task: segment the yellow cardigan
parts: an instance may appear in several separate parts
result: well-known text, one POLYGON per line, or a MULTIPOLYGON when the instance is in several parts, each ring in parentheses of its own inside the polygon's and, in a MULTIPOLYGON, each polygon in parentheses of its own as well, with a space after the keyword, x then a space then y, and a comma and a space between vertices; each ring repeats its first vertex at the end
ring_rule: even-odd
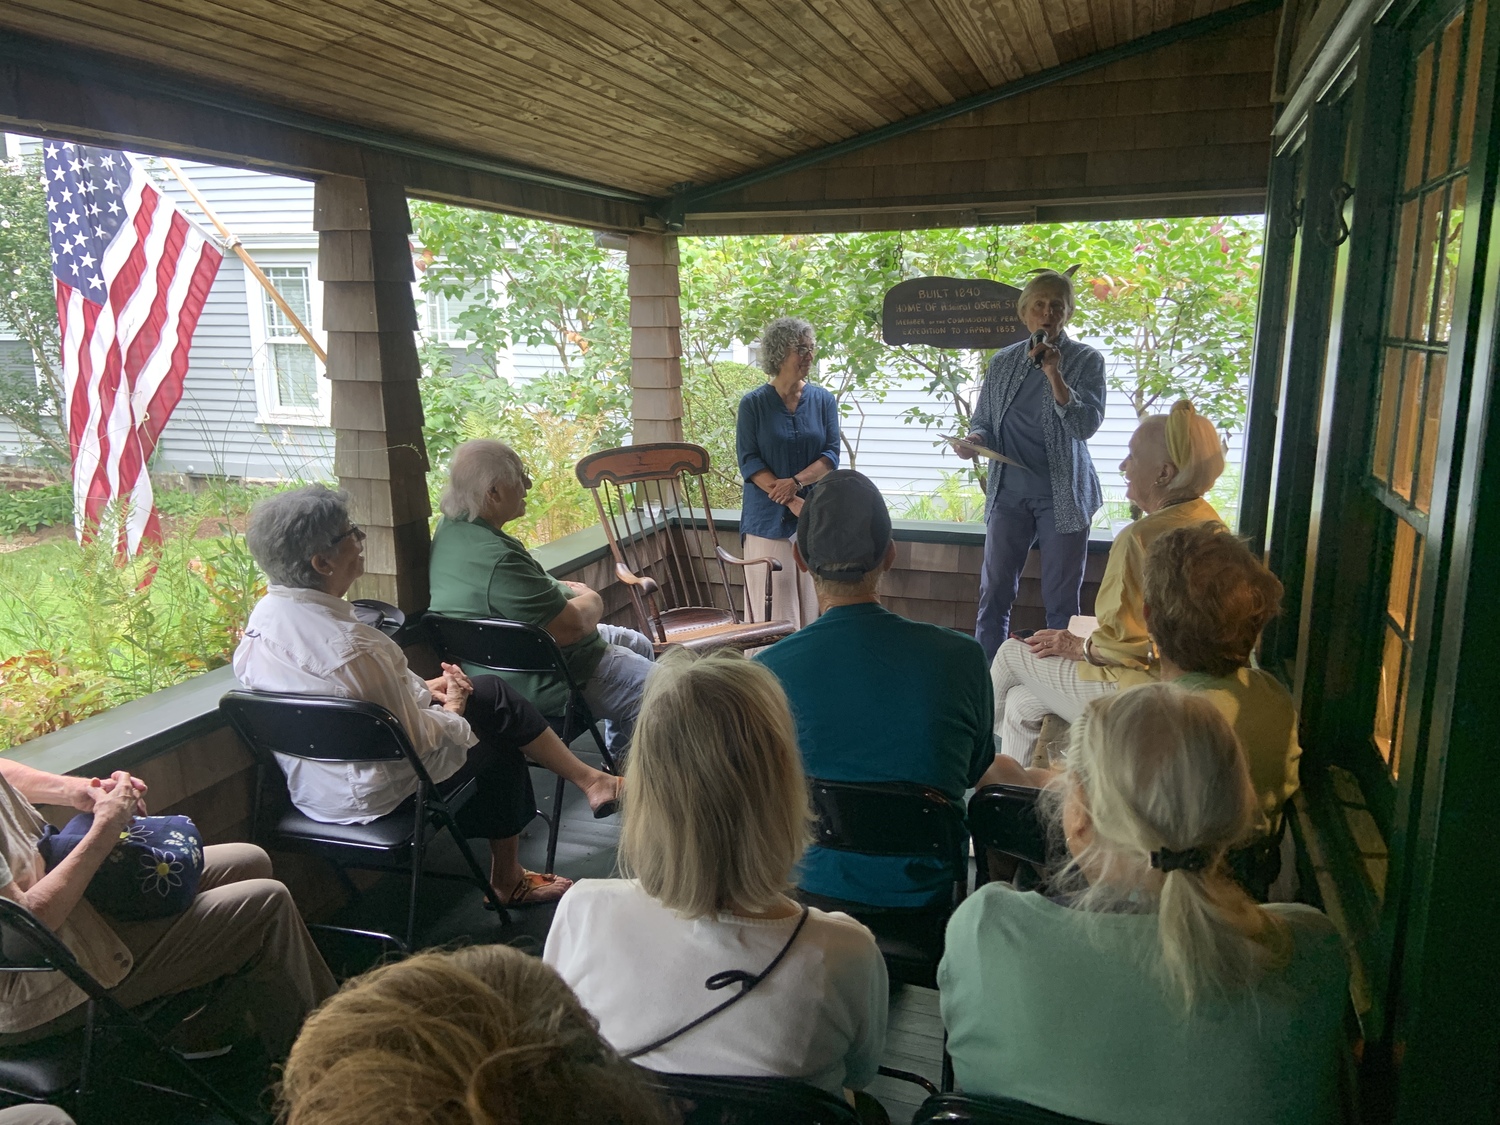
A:
POLYGON ((1157 680, 1158 670, 1150 655, 1150 645, 1143 613, 1144 566, 1148 550, 1158 537, 1177 528, 1207 521, 1222 522, 1211 505, 1199 498, 1160 509, 1131 523, 1119 533, 1112 546, 1096 600, 1095 614, 1099 623, 1089 640, 1094 658, 1109 662, 1101 667, 1084 660, 1078 663, 1078 678, 1089 681, 1117 681, 1123 688, 1157 680))

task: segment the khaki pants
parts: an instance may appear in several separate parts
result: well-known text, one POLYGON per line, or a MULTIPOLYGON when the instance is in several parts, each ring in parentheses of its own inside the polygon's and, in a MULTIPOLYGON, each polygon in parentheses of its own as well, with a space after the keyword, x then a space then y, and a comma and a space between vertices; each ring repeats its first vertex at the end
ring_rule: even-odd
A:
MULTIPOLYGON (((272 1059, 285 1057, 305 1017, 336 989, 335 981, 317 950, 286 887, 273 879, 270 857, 260 848, 246 843, 206 846, 200 890, 188 911, 175 917, 151 921, 113 924, 134 957, 134 967, 112 993, 128 1009, 165 996, 222 982, 207 1011, 182 1027, 193 1038, 192 1047, 217 1045, 214 1039, 248 1014, 272 1059)), ((62 1017, 22 1033, 0 1037, 0 1043, 27 1042, 82 1026, 86 1012, 82 1005, 62 1017)))
MULTIPOLYGON (((783 569, 772 576, 772 620, 789 620, 797 630, 815 620, 819 615, 816 593, 811 575, 797 568, 793 555, 793 542, 788 539, 769 539, 747 534, 743 541, 743 559, 771 557, 781 561, 783 569)), ((766 565, 745 567, 746 621, 764 621, 766 565)))

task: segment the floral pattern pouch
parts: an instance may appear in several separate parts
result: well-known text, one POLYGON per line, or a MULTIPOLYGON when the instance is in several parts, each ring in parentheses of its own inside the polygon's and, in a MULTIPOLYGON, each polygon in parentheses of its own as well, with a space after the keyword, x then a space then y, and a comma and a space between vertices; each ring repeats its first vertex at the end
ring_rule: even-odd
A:
MULTIPOLYGON (((91 904, 103 914, 118 921, 141 921, 178 915, 188 909, 196 895, 203 868, 203 843, 198 829, 190 818, 180 815, 136 817, 120 834, 120 839, 92 879, 85 894, 91 904)), ((49 824, 37 846, 49 871, 62 862, 82 840, 92 825, 92 814, 79 814, 60 830, 49 824)))

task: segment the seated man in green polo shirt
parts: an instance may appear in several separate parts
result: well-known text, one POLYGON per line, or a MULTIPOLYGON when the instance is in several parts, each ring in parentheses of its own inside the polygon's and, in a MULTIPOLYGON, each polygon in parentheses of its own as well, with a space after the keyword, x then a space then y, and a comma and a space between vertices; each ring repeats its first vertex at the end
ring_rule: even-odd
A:
MULTIPOLYGON (((956 804, 994 759, 992 687, 982 649, 973 637, 939 626, 911 621, 882 607, 877 591, 880 576, 893 565, 896 553, 888 510, 875 484, 857 471, 839 470, 827 474, 813 490, 798 521, 794 560, 813 576, 820 612, 818 619, 756 656, 779 677, 790 701, 807 776, 829 781, 918 783, 937 788, 956 804)), ((808 895, 879 907, 925 907, 947 903, 957 872, 940 859, 874 856, 809 847, 799 873, 799 888, 808 895)))
MULTIPOLYGON (((525 514, 530 481, 516 452, 500 441, 480 439, 462 443, 455 452, 440 506, 443 516, 433 537, 430 568, 430 607, 433 612, 460 618, 492 617, 529 623, 546 629, 558 644, 592 714, 603 722, 610 752, 621 755, 628 744, 654 657, 651 639, 631 629, 599 623, 604 609, 600 594, 581 583, 560 581, 549 575, 519 540, 503 531, 503 525, 525 514)), ((560 716, 566 707, 566 685, 557 675, 506 673, 502 676, 530 699, 545 716, 560 716)))

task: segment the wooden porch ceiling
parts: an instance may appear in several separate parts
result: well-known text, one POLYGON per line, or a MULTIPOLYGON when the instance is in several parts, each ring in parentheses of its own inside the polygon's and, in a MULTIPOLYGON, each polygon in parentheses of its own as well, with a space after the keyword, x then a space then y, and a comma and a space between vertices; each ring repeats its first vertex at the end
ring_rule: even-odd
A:
MULTIPOLYGON (((633 197, 649 211, 684 185, 716 185, 767 169, 1239 5, 1234 0, 482 0, 56 0, 7 0, 0 8, 0 29, 83 50, 285 110, 576 182, 619 200, 633 197)), ((1260 101, 1269 109, 1269 57, 1260 101)))

